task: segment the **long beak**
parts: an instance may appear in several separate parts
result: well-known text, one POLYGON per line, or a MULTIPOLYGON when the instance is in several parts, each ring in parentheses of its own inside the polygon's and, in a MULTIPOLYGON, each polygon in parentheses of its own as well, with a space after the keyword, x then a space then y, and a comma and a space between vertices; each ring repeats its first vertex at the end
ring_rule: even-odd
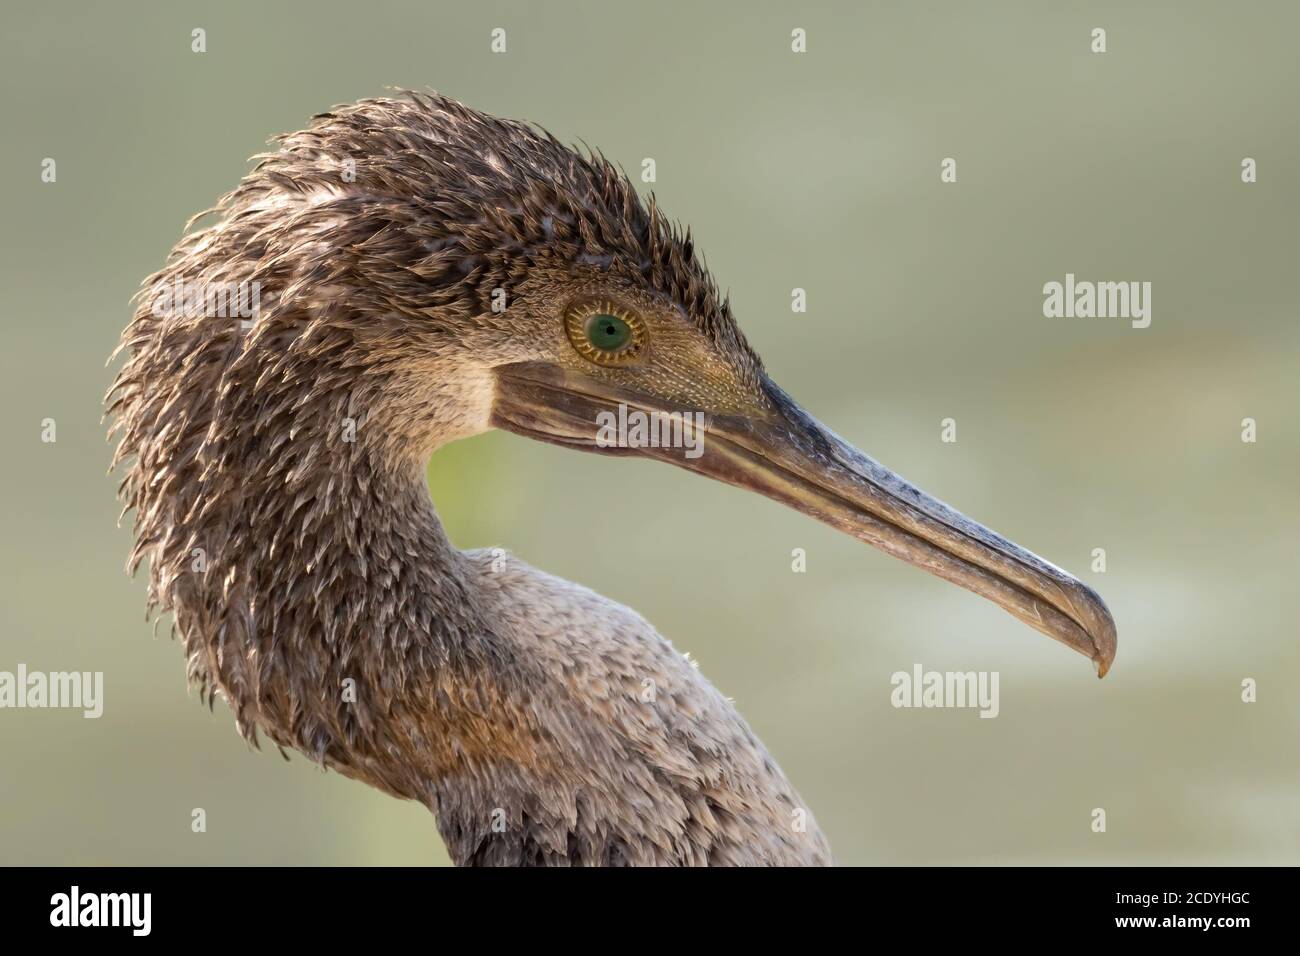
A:
MULTIPOLYGON (((990 600, 1039 631, 1091 658, 1100 677, 1108 672, 1116 651, 1116 628, 1100 595, 1067 573, 927 495, 835 435, 808 414, 771 381, 763 381, 769 407, 751 416, 723 414, 705 416, 704 435, 691 435, 687 447, 629 446, 602 439, 600 428, 620 408, 652 415, 674 414, 660 400, 541 363, 527 363, 499 368, 493 425, 534 438, 591 451, 653 457, 778 500, 901 559, 990 600)), ((694 418, 677 408, 683 427, 694 418)))

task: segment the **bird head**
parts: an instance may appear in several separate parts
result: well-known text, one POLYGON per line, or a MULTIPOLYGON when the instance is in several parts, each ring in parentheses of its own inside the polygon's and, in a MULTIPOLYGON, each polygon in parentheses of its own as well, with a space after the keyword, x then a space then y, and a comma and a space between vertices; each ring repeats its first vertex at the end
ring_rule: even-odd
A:
POLYGON ((280 236, 295 274, 268 277, 283 301, 296 296, 315 299, 317 318, 345 305, 357 363, 416 383, 402 413, 416 420, 438 404, 440 421, 460 423, 456 435, 496 428, 589 452, 650 457, 767 496, 998 604, 1035 629, 1089 657, 1104 676, 1116 651, 1116 627, 1101 597, 1074 577, 922 492, 824 427, 769 378, 697 253, 690 235, 671 224, 602 156, 574 151, 533 126, 492 118, 439 95, 408 94, 406 99, 367 100, 317 117, 310 129, 285 137, 227 205, 227 222, 252 222, 242 242, 259 242, 262 263, 279 261, 264 245, 280 236), (276 205, 291 207, 295 228, 258 229, 257 220, 279 214, 276 205))

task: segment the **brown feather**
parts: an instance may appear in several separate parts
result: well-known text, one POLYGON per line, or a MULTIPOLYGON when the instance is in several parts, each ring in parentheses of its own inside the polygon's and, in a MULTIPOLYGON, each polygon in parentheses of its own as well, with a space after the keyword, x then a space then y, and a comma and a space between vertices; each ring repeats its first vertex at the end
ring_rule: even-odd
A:
POLYGON ((544 352, 551 332, 536 319, 561 291, 606 282, 684 317, 680 354, 709 355, 705 372, 668 384, 718 402, 756 389, 761 369, 686 234, 672 226, 603 156, 571 150, 535 127, 487 116, 440 95, 412 93, 335 108, 280 143, 178 243, 161 271, 146 279, 119 350, 128 356, 107 397, 125 508, 135 513, 130 570, 148 562, 148 610, 173 614, 192 681, 206 698, 220 693, 251 742, 259 735, 397 796, 427 804, 457 863, 656 864, 827 862, 830 854, 814 822, 798 828, 799 798, 731 705, 640 617, 612 602, 511 560, 499 570, 487 555, 451 547, 427 497, 423 466, 437 445, 487 429, 491 366, 544 352), (159 294, 179 280, 193 286, 257 282, 262 292, 255 322, 154 307, 159 294), (504 316, 490 309, 495 288, 510 289, 512 305, 504 316), (647 678, 660 689, 653 706, 638 697, 647 678), (355 182, 340 174, 354 160, 355 182))

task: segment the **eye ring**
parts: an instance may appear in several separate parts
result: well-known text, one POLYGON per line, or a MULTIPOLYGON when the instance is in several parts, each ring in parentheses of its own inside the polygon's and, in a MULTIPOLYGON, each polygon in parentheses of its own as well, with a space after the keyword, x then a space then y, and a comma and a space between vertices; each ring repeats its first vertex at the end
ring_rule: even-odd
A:
POLYGON ((645 325, 639 316, 607 299, 591 299, 577 302, 567 308, 564 321, 567 334, 576 351, 594 364, 605 366, 615 366, 627 364, 634 360, 643 347, 646 336, 645 325))

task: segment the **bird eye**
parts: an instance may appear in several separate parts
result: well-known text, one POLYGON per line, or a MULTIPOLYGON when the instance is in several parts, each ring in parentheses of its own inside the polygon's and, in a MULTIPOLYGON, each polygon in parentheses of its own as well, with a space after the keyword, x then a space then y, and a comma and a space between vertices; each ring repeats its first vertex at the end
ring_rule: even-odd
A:
POLYGON ((630 327, 619 317, 606 313, 597 313, 589 318, 586 325, 587 340, 596 348, 607 351, 619 351, 631 341, 632 335, 630 327))
POLYGON ((645 337, 644 326, 639 317, 609 301, 600 300, 580 302, 570 307, 565 318, 566 331, 576 350, 588 360, 600 365, 618 365, 631 361, 642 347, 645 337))

